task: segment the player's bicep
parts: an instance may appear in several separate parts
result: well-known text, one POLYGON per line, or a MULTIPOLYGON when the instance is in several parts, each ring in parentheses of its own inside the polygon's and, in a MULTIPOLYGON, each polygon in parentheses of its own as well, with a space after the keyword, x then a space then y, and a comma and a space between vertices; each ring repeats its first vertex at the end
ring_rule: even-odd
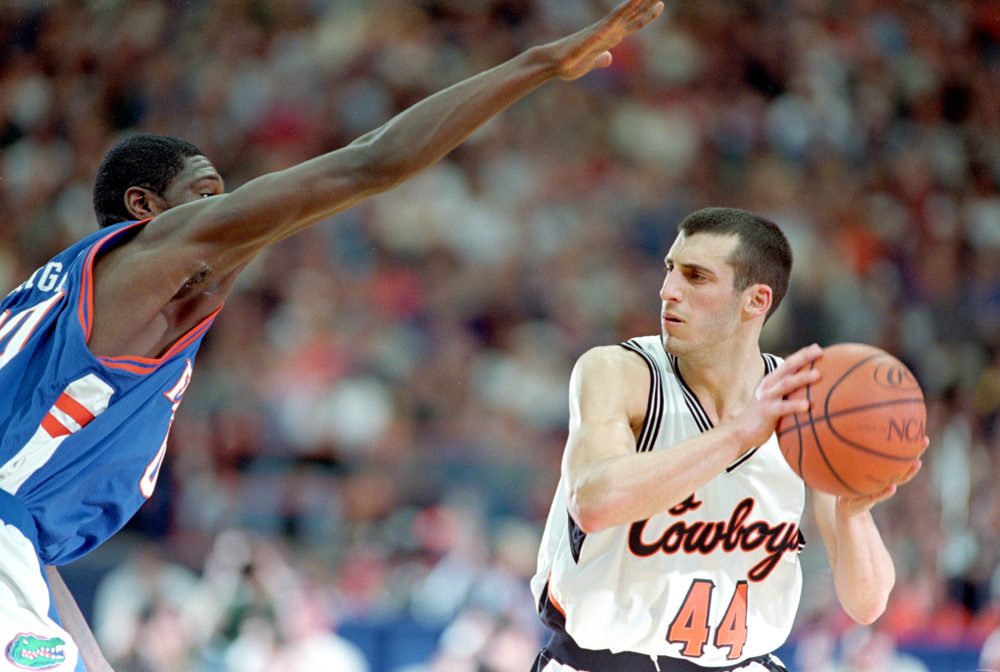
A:
POLYGON ((632 402, 636 391, 629 358, 634 356, 619 348, 595 348, 581 357, 574 369, 570 383, 570 426, 563 462, 563 473, 571 482, 582 476, 586 471, 605 460, 635 453, 635 438, 632 428, 632 402))

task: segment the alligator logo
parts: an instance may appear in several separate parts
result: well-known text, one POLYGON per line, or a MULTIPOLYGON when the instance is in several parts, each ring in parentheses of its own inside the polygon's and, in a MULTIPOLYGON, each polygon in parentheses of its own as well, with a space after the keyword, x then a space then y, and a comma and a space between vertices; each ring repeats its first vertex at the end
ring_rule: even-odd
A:
POLYGON ((20 668, 32 670, 44 670, 53 668, 65 661, 64 640, 58 637, 45 638, 29 633, 20 633, 7 644, 5 651, 7 660, 20 668))

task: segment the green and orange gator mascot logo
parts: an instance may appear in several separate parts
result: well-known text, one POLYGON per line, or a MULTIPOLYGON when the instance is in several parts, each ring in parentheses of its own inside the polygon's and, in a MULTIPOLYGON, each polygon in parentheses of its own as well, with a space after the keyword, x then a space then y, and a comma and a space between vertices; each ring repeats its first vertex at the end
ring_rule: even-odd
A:
POLYGON ((64 640, 58 637, 45 638, 29 633, 20 633, 7 644, 5 651, 6 659, 19 668, 31 670, 44 670, 53 668, 65 661, 64 640))

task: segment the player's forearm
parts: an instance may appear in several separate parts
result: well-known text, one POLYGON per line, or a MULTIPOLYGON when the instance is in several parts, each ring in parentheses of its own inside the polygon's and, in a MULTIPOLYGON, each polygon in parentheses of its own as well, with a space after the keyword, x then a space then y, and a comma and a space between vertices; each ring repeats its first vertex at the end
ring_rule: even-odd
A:
POLYGON ((835 517, 835 551, 831 556, 831 565, 836 593, 845 611, 857 622, 867 624, 877 619, 884 611, 895 580, 895 572, 893 562, 869 512, 848 516, 837 513, 835 517))
POLYGON ((611 457, 593 464, 570 479, 569 501, 570 513, 585 532, 593 532, 619 525, 627 525, 663 512, 678 504, 718 475, 750 447, 741 444, 737 433, 724 425, 698 436, 661 450, 611 457))
POLYGON ((112 668, 105 658, 96 641, 72 594, 63 581, 56 568, 51 566, 46 568, 46 573, 49 584, 49 588, 64 629, 72 636, 88 672, 114 672, 112 668))

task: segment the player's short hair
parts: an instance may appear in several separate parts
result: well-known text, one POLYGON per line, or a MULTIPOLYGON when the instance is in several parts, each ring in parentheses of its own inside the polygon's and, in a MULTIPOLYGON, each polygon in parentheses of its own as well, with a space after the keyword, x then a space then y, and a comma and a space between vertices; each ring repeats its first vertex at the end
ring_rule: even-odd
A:
POLYGON ((134 216, 127 210, 124 193, 131 187, 144 187, 162 197, 170 183, 181 171, 187 158, 204 154, 191 143, 173 137, 149 134, 136 134, 123 139, 108 151, 100 164, 94 185, 93 204, 98 223, 102 228, 120 222, 133 220, 134 216))
POLYGON ((687 216, 679 225, 679 231, 689 236, 699 233, 706 233, 724 236, 737 235, 739 242, 728 260, 734 269, 734 289, 739 292, 757 283, 768 285, 772 291, 772 304, 767 315, 767 319, 773 314, 787 292, 792 265, 792 251, 786 236, 775 223, 748 211, 733 208, 712 207, 699 210, 687 216))

